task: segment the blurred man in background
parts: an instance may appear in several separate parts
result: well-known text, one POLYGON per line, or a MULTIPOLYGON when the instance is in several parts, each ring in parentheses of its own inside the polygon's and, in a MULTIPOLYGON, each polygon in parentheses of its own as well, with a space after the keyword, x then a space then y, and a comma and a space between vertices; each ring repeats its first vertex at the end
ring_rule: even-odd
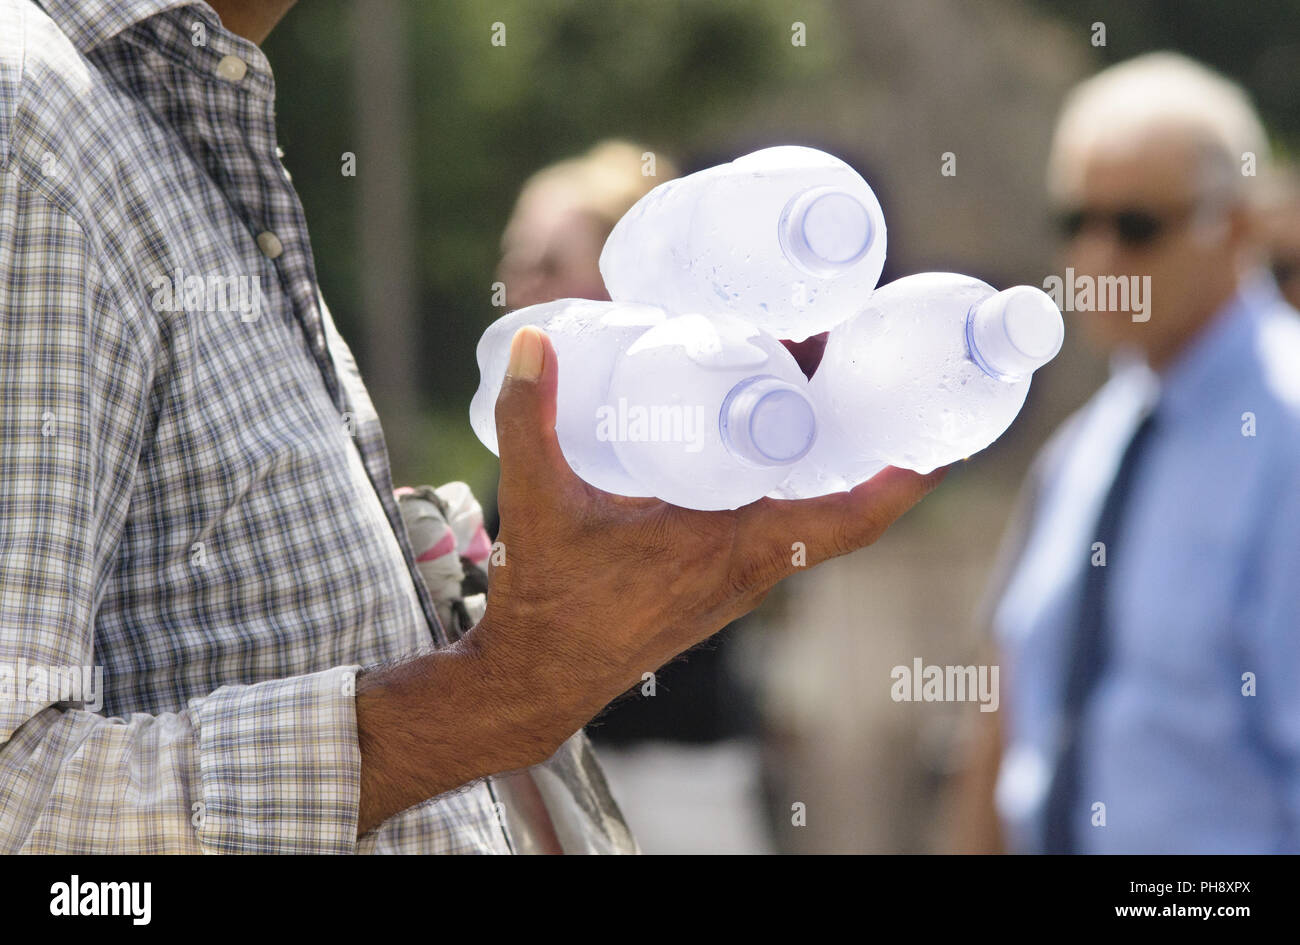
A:
POLYGON ((1003 713, 994 713, 966 779, 957 847, 1032 852, 1271 852, 1300 850, 1300 324, 1267 272, 1252 209, 1267 162, 1267 137, 1242 89, 1180 55, 1152 54, 1113 67, 1085 82, 1069 97, 1056 129, 1048 177, 1066 238, 1064 285, 1076 289, 1073 322, 1112 357, 1112 379, 1055 434, 1034 465, 1003 557, 1007 562, 992 618, 1003 669, 1003 713), (1105 279, 1124 276, 1130 294, 1107 293, 1105 279), (1080 293, 1091 279, 1093 302, 1080 293))

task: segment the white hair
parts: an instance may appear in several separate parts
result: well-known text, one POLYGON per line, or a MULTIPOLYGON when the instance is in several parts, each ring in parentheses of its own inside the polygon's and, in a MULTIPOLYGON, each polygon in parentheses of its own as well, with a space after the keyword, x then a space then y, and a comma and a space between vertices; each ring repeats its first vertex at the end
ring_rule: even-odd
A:
POLYGON ((1270 158, 1267 134, 1247 93, 1241 86, 1199 63, 1174 52, 1149 53, 1108 68, 1078 85, 1068 96, 1057 123, 1048 170, 1049 191, 1059 200, 1065 196, 1081 158, 1103 150, 1129 144, 1156 130, 1187 134, 1191 143, 1200 150, 1206 191, 1235 199, 1257 199, 1263 189, 1253 185, 1266 173, 1270 158), (1249 153, 1254 155, 1255 178, 1242 173, 1249 153))

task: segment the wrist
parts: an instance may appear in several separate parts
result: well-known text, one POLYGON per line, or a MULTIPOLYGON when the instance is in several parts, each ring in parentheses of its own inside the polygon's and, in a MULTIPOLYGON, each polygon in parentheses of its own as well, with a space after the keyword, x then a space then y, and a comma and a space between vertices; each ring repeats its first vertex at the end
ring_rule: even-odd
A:
POLYGON ((582 723, 568 727, 568 713, 564 711, 565 700, 559 698, 556 689, 557 674, 550 670, 542 654, 532 653, 486 615, 469 633, 446 652, 455 659, 455 689, 470 696, 459 707, 459 711, 477 716, 484 730, 482 737, 497 745, 498 771, 522 768, 546 761, 582 723))
POLYGON ((361 790, 358 829, 361 836, 401 810, 491 775, 526 767, 548 758, 559 745, 530 696, 526 682, 513 678, 466 638, 451 647, 393 666, 370 670, 359 677, 356 696, 356 721, 361 760, 361 790))

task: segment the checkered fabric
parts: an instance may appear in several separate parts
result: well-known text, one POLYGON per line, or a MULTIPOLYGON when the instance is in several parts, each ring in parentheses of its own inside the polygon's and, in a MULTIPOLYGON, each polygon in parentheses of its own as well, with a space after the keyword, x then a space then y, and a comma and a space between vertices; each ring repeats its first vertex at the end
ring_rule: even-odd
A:
POLYGON ((209 5, 160 0, 0 0, 0 852, 510 852, 489 786, 480 782, 406 811, 357 842, 360 766, 352 683, 358 667, 410 655, 442 639, 442 628, 415 566, 392 490, 381 429, 350 354, 320 297, 304 216, 275 144, 273 76, 260 50, 224 29, 209 5), (61 667, 99 667, 103 692, 65 691, 42 680, 61 667))

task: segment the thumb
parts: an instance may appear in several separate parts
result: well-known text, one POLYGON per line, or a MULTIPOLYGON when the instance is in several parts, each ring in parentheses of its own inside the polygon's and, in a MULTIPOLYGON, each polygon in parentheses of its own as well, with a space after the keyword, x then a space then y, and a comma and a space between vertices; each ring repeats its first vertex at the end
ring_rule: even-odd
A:
POLYGON ((495 412, 502 487, 543 487, 553 484, 556 474, 570 470, 560 448, 555 430, 557 409, 558 361, 552 342, 539 327, 529 325, 519 329, 513 337, 504 381, 496 402, 495 412))

